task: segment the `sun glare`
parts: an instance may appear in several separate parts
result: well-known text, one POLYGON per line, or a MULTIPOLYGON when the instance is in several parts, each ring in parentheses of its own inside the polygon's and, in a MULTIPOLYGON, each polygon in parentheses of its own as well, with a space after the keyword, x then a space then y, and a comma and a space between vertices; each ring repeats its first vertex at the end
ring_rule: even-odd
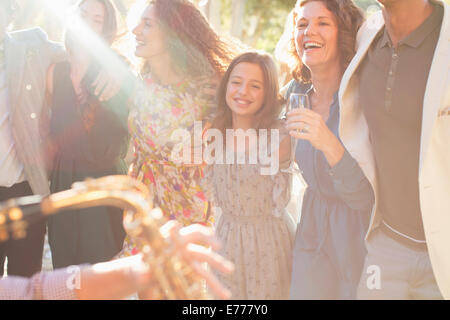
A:
MULTIPOLYGON (((47 12, 63 26, 66 33, 69 32, 74 39, 76 43, 80 45, 91 54, 94 59, 100 63, 103 69, 112 77, 119 80, 129 78, 131 70, 129 66, 120 59, 117 55, 101 37, 91 30, 85 22, 78 16, 76 7, 71 1, 63 0, 37 0, 41 2, 47 12)), ((118 42, 118 45, 112 48, 118 49, 120 54, 124 56, 134 65, 136 61, 134 54, 135 44, 134 37, 128 29, 118 42)), ((135 7, 134 11, 130 11, 136 18, 140 12, 138 11, 139 7, 135 7)))

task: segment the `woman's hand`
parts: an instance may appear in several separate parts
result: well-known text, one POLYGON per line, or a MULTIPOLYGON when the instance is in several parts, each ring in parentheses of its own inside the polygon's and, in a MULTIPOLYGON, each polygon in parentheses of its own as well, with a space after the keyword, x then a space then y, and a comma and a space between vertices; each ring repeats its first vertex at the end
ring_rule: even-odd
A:
POLYGON ((343 146, 334 134, 330 130, 321 115, 309 109, 303 108, 299 108, 289 111, 287 114, 286 128, 288 129, 291 136, 297 139, 307 140, 317 149, 323 152, 330 166, 332 167, 340 161, 345 151, 343 146))
POLYGON ((103 70, 101 70, 99 74, 92 84, 92 86, 94 89, 94 95, 97 96, 100 102, 109 100, 117 94, 121 88, 122 82, 119 78, 114 75, 103 70))

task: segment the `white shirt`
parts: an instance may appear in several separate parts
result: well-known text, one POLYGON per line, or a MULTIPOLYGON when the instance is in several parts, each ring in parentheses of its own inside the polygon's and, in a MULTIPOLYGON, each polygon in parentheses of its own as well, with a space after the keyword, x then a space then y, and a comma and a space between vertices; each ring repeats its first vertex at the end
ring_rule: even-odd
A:
POLYGON ((9 187, 25 180, 24 166, 18 157, 15 146, 14 137, 13 139, 10 117, 10 108, 8 94, 7 82, 5 69, 1 67, 0 72, 0 187, 9 187))

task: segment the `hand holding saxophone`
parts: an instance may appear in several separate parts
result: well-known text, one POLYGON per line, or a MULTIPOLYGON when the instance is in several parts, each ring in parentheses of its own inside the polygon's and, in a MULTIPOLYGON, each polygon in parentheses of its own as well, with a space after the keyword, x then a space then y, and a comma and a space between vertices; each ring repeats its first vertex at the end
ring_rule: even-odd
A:
MULTIPOLYGON (((76 284, 73 289, 71 284, 60 284, 66 280, 61 278, 62 270, 49 277, 57 282, 48 281, 39 287, 44 292, 41 296, 49 296, 60 289, 69 295, 74 292, 79 299, 117 299, 124 298, 136 292, 140 292, 140 297, 156 299, 208 299, 212 297, 204 290, 203 281, 209 284, 212 293, 221 298, 228 298, 230 294, 211 273, 201 266, 207 263, 222 272, 231 272, 234 265, 206 247, 217 249, 218 245, 212 229, 199 225, 193 225, 183 228, 175 221, 167 222, 159 208, 153 208, 150 191, 142 183, 127 176, 108 176, 97 179, 89 179, 74 184, 71 189, 50 195, 44 198, 40 196, 23 197, 9 200, 0 204, 0 241, 6 241, 11 238, 17 240, 26 234, 27 226, 37 219, 63 211, 70 208, 83 208, 101 205, 117 206, 124 209, 124 227, 130 237, 134 239, 140 254, 135 256, 89 266, 77 266, 67 269, 67 281, 73 280, 69 273, 76 269, 75 280, 76 284), (45 290, 41 288, 53 283, 57 283, 58 290, 51 289, 45 290)), ((3 281, 0 285, 0 297, 2 286, 6 286, 8 281, 3 281)), ((26 285, 24 291, 31 287, 26 285)))
MULTIPOLYGON (((146 293, 152 291, 154 283, 149 265, 144 263, 142 254, 133 256, 82 268, 80 275, 80 287, 77 291, 78 299, 119 299, 124 298, 136 292, 140 292, 140 297, 151 297, 146 293)), ((219 245, 212 229, 201 225, 193 225, 182 228, 174 221, 170 221, 161 227, 161 234, 173 243, 175 251, 189 263, 198 275, 206 281, 210 289, 218 298, 225 299, 230 298, 230 293, 217 279, 210 270, 205 269, 202 265, 205 261, 210 266, 224 273, 229 273, 233 271, 233 264, 213 251, 207 249, 204 245, 217 249, 219 245)))

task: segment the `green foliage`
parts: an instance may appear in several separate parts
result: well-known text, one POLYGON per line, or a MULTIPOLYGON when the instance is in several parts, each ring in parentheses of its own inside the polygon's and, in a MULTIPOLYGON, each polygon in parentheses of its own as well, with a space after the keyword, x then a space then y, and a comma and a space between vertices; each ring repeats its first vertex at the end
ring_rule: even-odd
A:
POLYGON ((355 3, 361 8, 365 11, 366 10, 371 6, 375 5, 378 6, 377 2, 374 0, 354 0, 355 3))
MULTIPOLYGON (((240 40, 252 47, 272 53, 274 50, 277 42, 283 31, 285 20, 290 10, 294 7, 296 0, 247 0, 246 5, 243 24, 244 28, 243 34, 240 40)), ((232 0, 221 0, 221 18, 222 30, 230 30, 231 26, 231 6, 232 0)))
POLYGON ((287 15, 292 8, 294 7, 296 0, 280 0, 276 1, 272 0, 248 0, 246 7, 246 17, 248 17, 245 30, 252 32, 248 32, 244 33, 244 41, 256 48, 269 52, 273 52, 278 41, 283 31, 287 15), (250 26, 249 21, 254 24, 250 26))
MULTIPOLYGON (((286 19, 291 9, 295 6, 296 0, 247 0, 244 18, 244 31, 241 40, 252 47, 272 53, 273 53, 276 45, 283 32, 286 19)), ((222 30, 230 30, 231 20, 231 0, 221 0, 221 16, 222 30)), ((357 5, 365 11, 369 7, 376 4, 376 0, 354 0, 357 5)))

